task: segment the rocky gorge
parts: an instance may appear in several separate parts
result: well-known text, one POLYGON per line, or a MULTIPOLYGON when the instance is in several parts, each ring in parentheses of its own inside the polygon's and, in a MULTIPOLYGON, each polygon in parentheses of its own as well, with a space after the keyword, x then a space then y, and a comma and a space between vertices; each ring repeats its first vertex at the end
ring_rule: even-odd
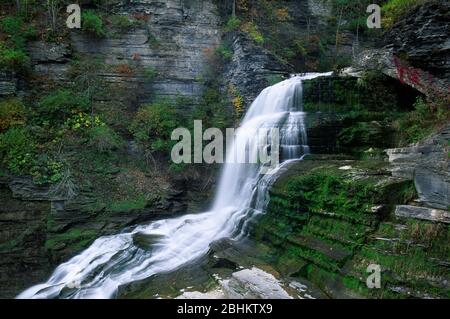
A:
MULTIPOLYGON (((0 101, 24 100, 32 111, 17 125, 29 127, 39 146, 33 152, 45 154, 64 166, 62 178, 55 182, 36 183, 36 176, 26 171, 16 172, 3 168, 0 180, 0 298, 12 298, 29 286, 45 281, 55 267, 82 251, 100 236, 115 234, 135 225, 201 211, 210 205, 218 173, 217 167, 188 167, 181 171, 169 169, 166 159, 156 152, 148 152, 154 141, 144 144, 131 127, 143 105, 155 105, 165 99, 183 116, 204 114, 209 121, 219 113, 217 123, 235 126, 261 90, 298 72, 335 70, 333 76, 305 81, 303 91, 308 141, 312 154, 284 169, 270 190, 270 200, 265 214, 254 221, 248 240, 243 243, 220 241, 212 244, 210 253, 187 270, 158 276, 122 287, 118 297, 135 298, 180 297, 189 298, 449 298, 449 248, 450 192, 448 104, 449 18, 448 4, 436 1, 415 6, 375 42, 369 34, 358 35, 352 28, 336 28, 334 1, 283 1, 275 7, 254 7, 253 11, 238 1, 237 15, 242 21, 234 29, 230 24, 233 1, 159 0, 112 1, 103 17, 105 26, 102 37, 90 31, 65 31, 49 41, 46 30, 26 42, 26 50, 30 65, 29 73, 3 68, 0 73, 0 101), (78 111, 64 113, 64 125, 72 125, 68 133, 52 127, 45 116, 35 119, 44 105, 42 97, 54 87, 88 92, 89 106, 82 113, 97 116, 123 139, 106 150, 91 141, 91 135, 79 135, 70 120, 78 111), (430 109, 440 115, 418 124, 407 117, 417 111, 418 100, 439 96, 439 101, 430 102, 430 109), (367 289, 367 268, 371 263, 381 266, 382 289, 367 289), (269 22, 265 20, 263 9, 278 14, 269 22), (283 51, 277 37, 295 45, 283 51), (216 109, 203 109, 206 105, 216 105, 216 109), (169 281, 160 291, 154 289, 169 281)), ((83 9, 102 11, 93 1, 81 1, 83 9)), ((1 18, 11 15, 13 4, 2 7, 1 18)), ((34 14, 38 28, 43 22, 39 7, 34 14)), ((13 39, 3 26, 1 41, 13 39)), ((11 161, 1 147, 2 162, 11 161)), ((14 123, 1 128, 3 135, 14 123)))

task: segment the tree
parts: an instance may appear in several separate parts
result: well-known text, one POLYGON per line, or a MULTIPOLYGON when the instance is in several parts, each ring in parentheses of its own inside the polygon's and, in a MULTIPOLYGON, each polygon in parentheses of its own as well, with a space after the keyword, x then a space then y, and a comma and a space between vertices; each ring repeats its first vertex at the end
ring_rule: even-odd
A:
POLYGON ((47 9, 50 26, 53 32, 57 32, 57 20, 61 5, 61 0, 47 0, 47 9))

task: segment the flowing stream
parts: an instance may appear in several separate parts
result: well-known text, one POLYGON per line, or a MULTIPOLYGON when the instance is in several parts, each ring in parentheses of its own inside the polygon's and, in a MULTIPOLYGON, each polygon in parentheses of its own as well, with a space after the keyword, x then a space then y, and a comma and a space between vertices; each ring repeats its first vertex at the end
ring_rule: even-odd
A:
MULTIPOLYGON (((261 174, 264 164, 248 164, 227 163, 224 167, 212 209, 207 212, 158 221, 145 225, 141 225, 116 235, 101 237, 83 252, 57 267, 47 282, 28 288, 16 298, 114 298, 118 291, 119 286, 147 278, 156 274, 171 272, 207 254, 211 242, 225 238, 238 239, 245 235, 249 224, 253 217, 263 212, 268 201, 267 189, 277 176, 276 172, 287 163, 300 158, 309 152, 302 103, 302 81, 327 74, 309 74, 293 77, 263 90, 251 106, 236 133, 235 144, 243 143, 250 154, 257 151, 259 142, 255 135, 255 130, 262 128, 279 128, 280 138, 280 164, 270 170, 270 174, 261 174), (134 242, 136 236, 144 237, 149 243, 149 247, 144 248, 134 242)), ((226 158, 236 158, 238 147, 232 147, 226 158)))

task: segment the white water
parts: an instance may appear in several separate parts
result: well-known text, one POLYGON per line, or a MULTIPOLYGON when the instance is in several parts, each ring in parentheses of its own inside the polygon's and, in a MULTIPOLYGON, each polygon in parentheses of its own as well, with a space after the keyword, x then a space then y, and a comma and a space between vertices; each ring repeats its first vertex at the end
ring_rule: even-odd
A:
MULTIPOLYGON (((246 144, 251 152, 257 149, 257 139, 254 134, 255 129, 275 127, 280 128, 280 152, 282 164, 273 169, 271 174, 261 174, 261 164, 225 164, 213 208, 208 212, 154 222, 148 225, 138 226, 130 231, 116 235, 99 238, 86 250, 57 268, 47 282, 32 287, 21 293, 17 298, 113 298, 121 285, 147 278, 153 275, 172 271, 203 256, 208 252, 210 244, 214 241, 225 238, 237 239, 245 235, 247 223, 256 215, 262 213, 267 202, 267 189, 276 177, 276 172, 285 164, 291 160, 301 158, 308 150, 304 121, 305 113, 302 112, 302 80, 330 74, 308 74, 304 76, 296 76, 266 89, 260 94, 251 106, 236 134, 236 141, 246 144), (143 249, 133 244, 133 238, 136 234, 145 235, 154 241, 150 249, 143 249)), ((236 149, 232 148, 232 152, 226 156, 235 156, 236 149)))

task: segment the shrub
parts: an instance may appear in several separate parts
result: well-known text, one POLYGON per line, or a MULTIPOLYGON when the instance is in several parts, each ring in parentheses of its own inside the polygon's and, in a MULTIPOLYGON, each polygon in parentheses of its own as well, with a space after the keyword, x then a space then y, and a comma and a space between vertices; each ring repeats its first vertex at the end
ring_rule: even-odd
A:
POLYGON ((137 23, 133 21, 128 17, 124 15, 114 15, 109 18, 109 19, 113 27, 114 28, 121 32, 127 32, 131 30, 136 27, 137 23))
POLYGON ((65 122, 65 126, 75 131, 83 131, 83 132, 87 129, 95 127, 102 127, 106 126, 106 124, 100 120, 101 119, 97 116, 92 116, 82 112, 79 112, 79 113, 75 115, 70 118, 65 122))
POLYGON ((105 32, 102 16, 91 10, 88 10, 83 12, 82 17, 82 30, 87 33, 91 34, 97 37, 101 38, 106 36, 106 30, 105 32))
POLYGON ((224 31, 227 32, 237 31, 239 28, 241 24, 241 20, 236 16, 231 16, 228 20, 224 28, 224 31))
POLYGON ((26 53, 23 50, 10 48, 6 48, 4 44, 0 42, 0 69, 16 71, 20 72, 28 69, 30 64, 30 60, 26 53))
POLYGON ((231 60, 233 56, 233 52, 231 48, 226 44, 220 44, 216 49, 216 54, 225 61, 227 61, 231 60))
POLYGON ((382 8, 383 24, 388 27, 393 25, 400 18, 408 12, 415 8, 417 6, 425 3, 431 0, 389 0, 382 8))
POLYGON ((236 119, 238 120, 240 119, 244 112, 244 98, 236 87, 232 85, 230 85, 228 89, 228 93, 229 93, 232 99, 232 103, 235 113, 236 119))
POLYGON ((90 141, 90 145, 95 148, 100 152, 108 152, 119 149, 123 146, 124 143, 120 135, 119 135, 112 129, 107 126, 95 126, 90 129, 89 133, 90 141))
POLYGON ((227 103, 223 98, 223 94, 221 92, 219 88, 213 87, 208 87, 205 91, 202 97, 201 102, 195 106, 190 119, 189 124, 192 125, 194 120, 202 120, 204 127, 214 127, 222 129, 229 127, 233 124, 232 119, 229 115, 229 109, 227 103))
POLYGON ((0 156, 2 160, 2 164, 14 174, 27 174, 34 165, 34 155, 35 151, 31 136, 25 128, 11 128, 4 133, 0 134, 0 156))
POLYGON ((34 164, 30 169, 29 173, 32 177, 34 183, 39 185, 46 184, 53 184, 58 182, 62 180, 63 175, 63 171, 64 165, 61 163, 52 159, 46 154, 41 154, 34 160, 34 164))
POLYGON ((35 184, 51 184, 60 181, 62 177, 63 164, 50 158, 48 155, 44 154, 37 156, 36 145, 30 133, 25 128, 22 127, 18 128, 12 128, 0 135, 0 152, 1 164, 12 173, 16 175, 31 175, 35 184))
POLYGON ((25 111, 24 107, 22 103, 19 99, 8 99, 0 103, 0 132, 6 131, 9 128, 17 126, 21 126, 25 124, 25 111))
POLYGON ((284 79, 284 77, 282 75, 278 74, 271 74, 273 75, 268 75, 266 78, 267 82, 269 86, 272 86, 283 81, 284 79))
POLYGON ((150 66, 149 66, 145 68, 144 67, 143 74, 144 76, 147 80, 151 81, 157 78, 159 74, 157 70, 154 68, 150 66))
POLYGON ((161 102, 143 106, 136 114, 132 122, 130 129, 137 141, 152 151, 157 151, 162 152, 170 150, 171 144, 172 146, 171 135, 172 131, 177 128, 179 124, 178 117, 179 116, 174 108, 168 102, 161 102))
POLYGON ((13 44, 14 48, 19 49, 25 49, 26 45, 26 41, 33 38, 38 34, 34 26, 30 24, 26 24, 22 18, 17 16, 6 16, 0 20, 0 30, 8 35, 9 35, 11 43, 13 44))
POLYGON ((259 30, 255 23, 250 22, 246 22, 242 27, 242 30, 249 35, 249 37, 257 43, 259 44, 263 44, 265 40, 263 35, 259 30))
POLYGON ((47 124, 60 123, 66 120, 71 115, 79 112, 86 111, 89 107, 89 99, 85 96, 76 93, 66 89, 58 89, 43 97, 39 102, 37 112, 39 117, 39 121, 47 124))
POLYGON ((22 72, 28 70, 30 62, 29 58, 26 52, 26 42, 37 35, 34 26, 25 23, 23 18, 15 16, 7 16, 0 19, 0 31, 8 36, 7 40, 4 42, 0 41, 0 69, 22 72))
POLYGON ((446 123, 450 120, 450 112, 448 108, 448 97, 436 97, 435 99, 425 100, 421 97, 418 97, 414 105, 415 110, 406 114, 395 123, 398 130, 401 136, 401 144, 418 142, 433 132, 434 129, 446 123))

